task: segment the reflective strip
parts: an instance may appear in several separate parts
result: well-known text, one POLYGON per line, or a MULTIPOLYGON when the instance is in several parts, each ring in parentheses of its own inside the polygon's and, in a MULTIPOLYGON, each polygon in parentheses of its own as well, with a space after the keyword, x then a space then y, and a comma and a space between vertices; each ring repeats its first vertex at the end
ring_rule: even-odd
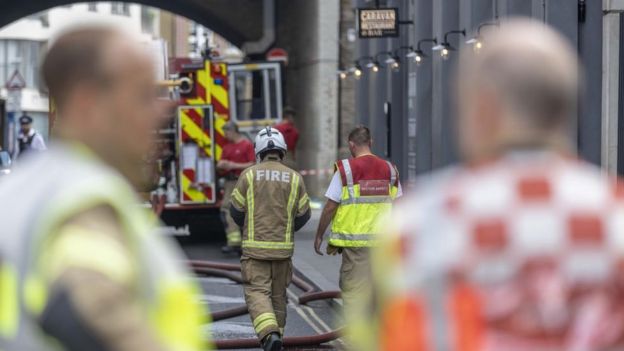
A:
POLYGON ((246 202, 244 197, 241 194, 238 189, 235 188, 232 192, 232 197, 234 197, 239 203, 239 205, 245 206, 246 202))
POLYGON ((245 240, 241 243, 243 248, 256 248, 267 249, 286 250, 290 250, 294 248, 294 242, 277 242, 257 241, 245 240))
POLYGON ((271 312, 267 312, 259 315, 253 320, 254 330, 255 330, 257 334, 259 334, 266 328, 272 326, 279 328, 275 314, 271 312))
POLYGON ((9 338, 14 336, 16 334, 19 323, 18 294, 18 280, 16 270, 7 265, 2 265, 0 262, 0 336, 9 338))
POLYGON ((114 281, 124 284, 134 281, 134 264, 128 256, 127 250, 117 241, 107 234, 73 225, 65 227, 55 240, 50 244, 43 254, 42 261, 47 265, 42 268, 45 278, 50 282, 54 281, 69 267, 74 267, 90 269, 103 274, 114 281))
POLYGON ((300 210, 304 208, 309 200, 309 197, 307 193, 299 200, 298 209, 299 210, 300 210))
POLYGON ((43 280, 38 277, 34 275, 31 275, 26 278, 24 285, 24 303, 27 309, 34 315, 40 315, 43 311, 46 305, 48 296, 47 292, 47 288, 43 280))
POLYGON ((378 240, 378 234, 351 234, 335 233, 331 233, 330 238, 330 240, 334 240, 357 241, 373 241, 378 240))
POLYGON ((226 238, 227 238, 227 242, 231 247, 233 243, 234 244, 239 245, 241 242, 242 241, 241 234, 239 231, 232 231, 234 232, 227 233, 226 238))
POLYGON ((291 188, 288 202, 287 207, 287 223, 285 237, 284 242, 288 243, 291 241, 292 229, 293 219, 292 221, 293 209, 295 204, 299 181, 299 177, 295 173, 291 183, 291 188))
POLYGON ((343 167, 345 174, 349 196, 350 198, 354 198, 354 184, 352 172, 349 162, 346 158, 342 160, 343 167))
POLYGON ((391 181, 390 185, 393 186, 394 186, 395 183, 397 178, 396 170, 392 163, 388 161, 386 161, 390 170, 391 176, 391 181))
POLYGON ((201 326, 210 322, 209 316, 197 297, 200 296, 200 291, 186 279, 164 280, 159 282, 158 294, 155 305, 151 313, 152 317, 151 320, 155 324, 159 339, 163 341, 167 350, 184 350, 186 351, 212 349, 210 345, 206 345, 206 336, 203 334, 201 326))
POLYGON ((371 204, 388 203, 392 203, 393 201, 391 197, 387 196, 367 196, 365 197, 358 197, 347 199, 342 202, 341 201, 341 205, 358 204, 371 204))
POLYGON ((254 193, 253 186, 254 180, 253 171, 250 170, 246 175, 248 183, 248 187, 246 197, 247 195, 247 207, 248 205, 247 212, 248 212, 247 217, 248 222, 247 224, 248 234, 248 238, 250 241, 254 241, 254 206, 255 208, 254 199, 254 193))

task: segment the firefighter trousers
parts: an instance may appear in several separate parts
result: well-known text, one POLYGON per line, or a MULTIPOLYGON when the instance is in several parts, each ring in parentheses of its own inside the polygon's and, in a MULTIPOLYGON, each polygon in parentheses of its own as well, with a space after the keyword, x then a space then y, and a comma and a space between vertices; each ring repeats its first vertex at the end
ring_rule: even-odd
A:
POLYGON ((226 180, 224 186, 224 195, 222 205, 220 209, 222 221, 225 229, 227 245, 233 247, 240 247, 242 241, 240 228, 238 226, 231 217, 230 213, 231 199, 231 195, 236 185, 237 181, 235 180, 226 180))
POLYGON ((368 247, 345 247, 342 251, 342 262, 340 270, 339 285, 341 290, 343 303, 343 308, 346 314, 350 314, 352 306, 368 300, 370 291, 371 273, 368 247))
POLYGON ((284 329, 286 323, 287 295, 286 290, 292 279, 292 263, 290 258, 278 260, 263 260, 251 258, 243 256, 241 259, 241 272, 243 280, 245 298, 254 329, 260 340, 261 340, 270 333, 276 332, 283 335, 284 329))

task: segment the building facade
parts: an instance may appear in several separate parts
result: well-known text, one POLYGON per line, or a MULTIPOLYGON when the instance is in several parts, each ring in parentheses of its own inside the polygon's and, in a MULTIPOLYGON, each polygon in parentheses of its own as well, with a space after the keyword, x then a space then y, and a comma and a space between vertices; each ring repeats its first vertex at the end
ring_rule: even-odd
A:
MULTIPOLYGON (((159 12, 155 9, 135 4, 116 2, 93 2, 60 6, 19 20, 0 29, 0 97, 8 99, 8 107, 18 111, 15 115, 4 116, 5 133, 16 126, 16 120, 22 113, 30 115, 34 120, 34 128, 40 132, 47 141, 49 133, 48 115, 49 109, 49 102, 46 89, 40 78, 39 71, 39 64, 45 52, 48 42, 63 29, 83 23, 109 23, 141 36, 144 40, 149 41, 157 37, 160 30, 158 19, 159 12), (21 91, 21 101, 16 106, 14 95, 9 93, 4 85, 16 72, 24 79, 25 86, 21 91)), ((7 149, 11 149, 11 145, 2 145, 7 149)), ((5 135, 5 144, 10 143, 5 135)))
MULTIPOLYGON (((452 80, 458 54, 451 50, 444 59, 439 51, 432 51, 432 47, 443 42, 446 36, 453 49, 469 49, 478 28, 511 16, 527 16, 539 19, 554 26, 564 34, 578 50, 584 69, 585 90, 577 112, 576 127, 571 132, 571 138, 576 141, 579 153, 585 159, 613 170, 618 167, 617 156, 623 157, 624 152, 604 155, 622 136, 618 131, 618 93, 603 94, 603 64, 603 34, 603 17, 608 18, 608 12, 603 13, 603 1, 562 0, 351 0, 351 9, 385 7, 398 8, 399 22, 399 35, 393 38, 355 39, 353 61, 342 63, 341 71, 347 73, 344 79, 338 78, 343 86, 355 86, 355 108, 353 114, 346 114, 341 118, 370 126, 374 134, 374 148, 377 153, 384 155, 399 165, 403 180, 407 183, 412 182, 419 174, 456 162, 458 155, 453 119, 455 113, 453 103, 454 84, 452 80), (409 50, 421 47, 425 55, 417 62, 409 50), (394 71, 386 62, 390 56, 395 54, 399 62, 394 71), (376 73, 368 66, 371 57, 380 63, 376 73), (356 62, 362 67, 359 79, 353 75, 356 62)), ((617 87, 620 81, 618 72, 619 60, 612 59, 610 68, 604 75, 612 79, 611 85, 617 87)), ((621 47, 611 38, 604 45, 613 47, 610 51, 619 52, 621 47)), ((619 37, 621 29, 619 23, 611 29, 619 37)), ((614 10, 614 15, 619 19, 619 10, 614 10)), ((620 168, 624 168, 624 162, 619 162, 620 168)))

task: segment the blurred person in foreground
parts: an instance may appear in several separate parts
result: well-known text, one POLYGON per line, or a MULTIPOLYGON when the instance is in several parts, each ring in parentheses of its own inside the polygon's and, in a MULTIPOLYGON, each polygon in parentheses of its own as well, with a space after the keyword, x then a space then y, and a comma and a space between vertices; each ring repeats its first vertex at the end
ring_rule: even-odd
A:
POLYGON ((624 347, 624 202, 624 188, 594 166, 574 158, 569 135, 577 103, 579 68, 575 51, 561 35, 543 23, 528 19, 512 19, 486 35, 484 49, 477 55, 465 51, 461 59, 458 79, 459 137, 464 164, 438 172, 419 182, 412 196, 395 209, 388 226, 389 241, 374 253, 373 268, 376 303, 369 320, 358 316, 375 327, 374 333, 353 323, 354 339, 364 342, 357 350, 594 350, 618 350, 624 347))
POLYGON ((42 74, 59 111, 55 132, 58 139, 46 153, 34 155, 16 170, 15 175, 0 184, 0 221, 3 225, 0 243, 0 350, 11 351, 70 350, 111 350, 120 351, 143 350, 206 350, 201 326, 205 323, 205 311, 197 298, 198 290, 183 265, 183 257, 173 245, 155 231, 157 223, 139 204, 133 188, 144 184, 141 174, 142 160, 154 145, 155 129, 166 122, 164 104, 157 101, 152 63, 147 50, 127 35, 107 27, 84 27, 63 33, 51 46, 42 64, 42 74))

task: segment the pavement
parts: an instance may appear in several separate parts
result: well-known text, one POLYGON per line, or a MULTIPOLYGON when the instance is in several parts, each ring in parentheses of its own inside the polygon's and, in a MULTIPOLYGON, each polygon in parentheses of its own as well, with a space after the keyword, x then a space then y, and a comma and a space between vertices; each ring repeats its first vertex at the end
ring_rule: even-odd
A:
MULTIPOLYGON (((313 248, 314 238, 321 210, 315 209, 312 214, 312 218, 305 227, 295 234, 295 253, 293 257, 293 264, 297 274, 310 282, 321 290, 339 290, 338 283, 338 276, 340 264, 340 256, 320 256, 315 253, 313 248)), ((339 299, 312 302, 305 306, 297 304, 297 296, 303 292, 292 284, 288 289, 289 300, 285 337, 292 336, 314 335, 328 332, 342 326, 342 321, 340 316, 341 306, 339 299)), ((227 279, 215 277, 203 277, 198 279, 204 291, 202 299, 211 311, 218 311, 239 306, 245 304, 242 286, 227 279)), ((218 340, 222 339, 255 338, 251 321, 248 314, 233 318, 212 323, 210 327, 210 332, 213 338, 218 340)), ((189 258, 230 263, 239 263, 238 257, 222 255, 219 244, 201 245, 184 245, 184 250, 189 258)), ((336 341, 321 347, 289 348, 288 350, 325 350, 329 349, 339 350, 343 349, 341 341, 336 341)))

